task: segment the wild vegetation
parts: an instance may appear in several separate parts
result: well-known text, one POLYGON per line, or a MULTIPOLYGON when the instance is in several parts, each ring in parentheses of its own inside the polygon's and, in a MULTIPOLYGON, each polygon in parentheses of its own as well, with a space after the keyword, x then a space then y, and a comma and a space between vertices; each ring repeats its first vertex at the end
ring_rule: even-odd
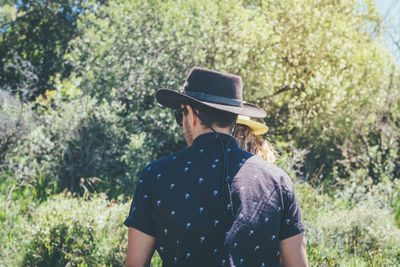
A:
MULTIPOLYGON (((194 65, 242 75, 245 100, 263 106, 269 115, 264 121, 271 128, 266 137, 274 142, 280 152, 279 165, 290 174, 295 183, 301 204, 306 230, 308 258, 312 266, 398 266, 400 260, 400 68, 380 41, 382 22, 372 1, 344 0, 337 1, 309 0, 301 1, 203 0, 169 1, 155 0, 143 1, 135 0, 93 1, 59 0, 55 1, 7 0, 0 5, 0 266, 119 266, 124 265, 127 229, 121 224, 127 214, 139 171, 149 162, 185 147, 180 128, 174 122, 173 113, 155 103, 154 92, 161 87, 180 89, 189 69, 194 65)), ((155 266, 162 266, 157 254, 151 263, 155 266)))

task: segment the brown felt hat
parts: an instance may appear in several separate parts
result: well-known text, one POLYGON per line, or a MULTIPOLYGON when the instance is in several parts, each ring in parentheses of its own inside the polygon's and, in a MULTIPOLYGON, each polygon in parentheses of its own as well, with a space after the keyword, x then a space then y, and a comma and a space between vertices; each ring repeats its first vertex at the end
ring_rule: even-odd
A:
POLYGON ((261 108, 255 105, 243 102, 242 91, 242 80, 240 76, 222 73, 204 68, 194 67, 191 70, 180 93, 171 89, 163 88, 159 89, 156 93, 156 100, 162 105, 174 109, 179 109, 182 102, 183 103, 196 103, 205 105, 217 109, 241 115, 258 118, 262 118, 266 117, 266 112, 261 108))

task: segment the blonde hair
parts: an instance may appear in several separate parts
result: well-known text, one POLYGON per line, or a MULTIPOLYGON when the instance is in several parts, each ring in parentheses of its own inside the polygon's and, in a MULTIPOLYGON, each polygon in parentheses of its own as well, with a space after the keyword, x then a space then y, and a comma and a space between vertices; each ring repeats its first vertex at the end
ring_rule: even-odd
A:
POLYGON ((265 140, 260 136, 254 134, 250 128, 246 125, 238 124, 236 133, 235 137, 240 147, 245 150, 255 155, 259 156, 268 162, 274 164, 277 159, 278 155, 273 145, 269 142, 265 140))

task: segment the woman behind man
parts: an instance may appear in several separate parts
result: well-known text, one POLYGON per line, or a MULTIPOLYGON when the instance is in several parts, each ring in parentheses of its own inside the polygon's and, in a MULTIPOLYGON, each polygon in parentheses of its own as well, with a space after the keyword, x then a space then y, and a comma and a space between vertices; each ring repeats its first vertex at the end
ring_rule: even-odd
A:
POLYGON ((265 134, 268 130, 267 126, 263 124, 250 120, 250 118, 245 116, 239 115, 237 122, 237 129, 235 137, 240 147, 245 150, 255 155, 259 156, 268 162, 274 164, 277 159, 278 155, 273 145, 269 142, 263 139, 261 135, 265 134))

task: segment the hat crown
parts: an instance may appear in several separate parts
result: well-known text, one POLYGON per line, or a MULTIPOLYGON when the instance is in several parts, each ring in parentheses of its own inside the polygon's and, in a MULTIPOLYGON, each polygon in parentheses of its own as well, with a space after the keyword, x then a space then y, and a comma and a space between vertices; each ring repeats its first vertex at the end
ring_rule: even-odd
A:
POLYGON ((242 101, 242 80, 240 76, 232 75, 197 67, 194 67, 190 72, 185 82, 183 89, 185 92, 204 93, 204 94, 227 98, 239 101, 242 101))
POLYGON ((197 67, 191 69, 180 93, 167 88, 160 88, 156 93, 156 97, 159 103, 165 106, 175 109, 179 109, 182 103, 192 103, 204 105, 216 109, 236 114, 240 114, 257 118, 264 118, 266 115, 265 111, 261 108, 255 105, 243 102, 242 91, 242 80, 240 76, 232 75, 197 67))

